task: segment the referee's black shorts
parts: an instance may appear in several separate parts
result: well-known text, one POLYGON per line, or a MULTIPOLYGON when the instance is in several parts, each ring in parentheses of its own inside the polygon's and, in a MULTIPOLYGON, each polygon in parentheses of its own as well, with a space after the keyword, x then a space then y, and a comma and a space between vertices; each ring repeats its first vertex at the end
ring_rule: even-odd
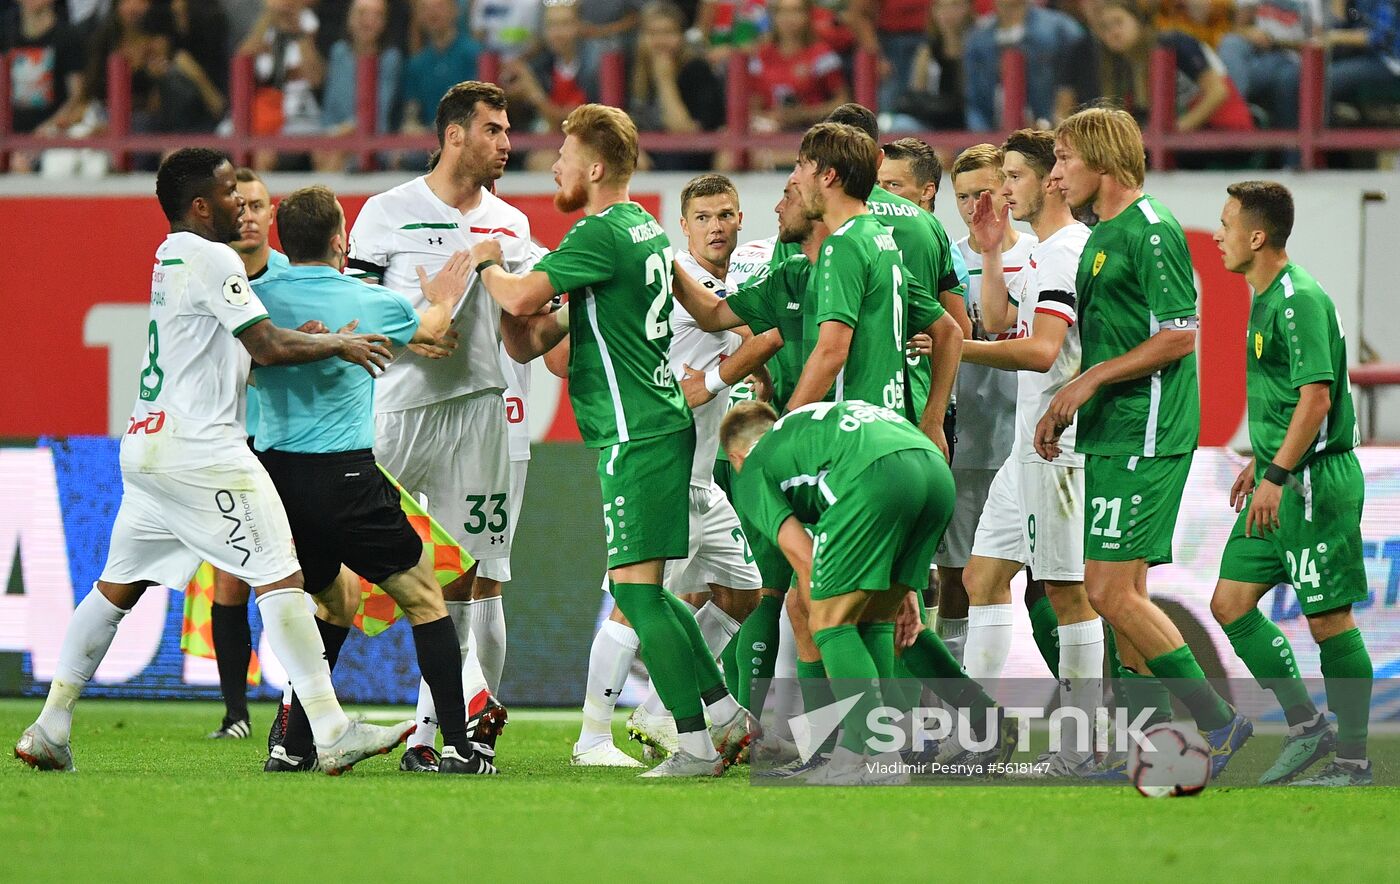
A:
POLYGON ((413 568, 423 553, 422 539, 415 533, 401 507, 399 494, 377 468, 371 449, 327 454, 294 453, 270 450, 257 453, 277 489, 287 513, 307 591, 317 593, 329 587, 338 574, 342 563, 372 583, 379 583, 390 576, 413 568))

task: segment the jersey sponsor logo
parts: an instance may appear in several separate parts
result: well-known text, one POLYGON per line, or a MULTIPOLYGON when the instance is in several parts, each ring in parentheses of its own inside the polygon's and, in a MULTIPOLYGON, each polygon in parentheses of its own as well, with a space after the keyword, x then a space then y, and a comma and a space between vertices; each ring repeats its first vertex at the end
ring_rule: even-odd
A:
POLYGON ((249 285, 246 279, 236 274, 228 277, 223 283, 222 292, 224 299, 231 305, 237 307, 246 306, 249 302, 249 285))
POLYGON ((1092 276, 1096 277, 1100 272, 1106 260, 1106 252, 1100 251, 1096 254, 1092 268, 1092 276))
POLYGON ((440 236, 438 237, 433 237, 429 236, 427 241, 429 245, 436 245, 441 246, 444 242, 444 238, 440 236))
POLYGON ((508 424, 519 424, 525 421, 525 406, 524 402, 521 398, 513 396, 505 397, 506 417, 508 424))
POLYGON ((509 228, 503 227, 488 228, 472 226, 468 228, 470 233, 484 235, 488 235, 502 234, 514 238, 520 238, 518 234, 509 228))
MULTIPOLYGON (((237 507, 233 496, 228 490, 221 490, 215 493, 215 502, 223 519, 230 523, 226 540, 226 544, 244 555, 239 565, 246 565, 251 556, 252 552, 246 545, 248 538, 243 532, 243 520, 233 513, 237 507)), ((245 510, 249 508, 245 498, 245 510)))
POLYGON ((156 411, 148 414, 144 420, 138 422, 134 417, 129 418, 129 425, 126 435, 133 435, 139 433, 150 435, 160 432, 163 427, 166 415, 164 411, 156 411))
POLYGON ((1263 341, 1262 334, 1256 332, 1254 336, 1254 351, 1257 359, 1262 359, 1263 341))

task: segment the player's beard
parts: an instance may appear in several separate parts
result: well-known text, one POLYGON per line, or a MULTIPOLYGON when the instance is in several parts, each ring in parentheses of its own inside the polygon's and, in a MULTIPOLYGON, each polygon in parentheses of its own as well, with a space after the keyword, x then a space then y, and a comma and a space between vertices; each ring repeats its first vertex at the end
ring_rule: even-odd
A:
POLYGON ((818 190, 811 193, 802 192, 803 208, 804 216, 809 221, 819 220, 824 217, 826 208, 824 194, 818 190))
POLYGON ((1034 202, 1030 204, 1023 217, 1015 220, 1020 220, 1032 226, 1037 222, 1044 209, 1045 201, 1045 197, 1043 193, 1037 193, 1034 198, 1034 202))
POLYGON ((790 226, 784 224, 780 218, 778 240, 784 244, 801 243, 810 235, 813 225, 812 220, 804 215, 799 224, 790 226))
POLYGON ((242 241, 242 227, 241 212, 235 212, 227 216, 215 214, 214 218, 215 222, 213 231, 217 242, 235 245, 242 241))
POLYGON ((582 185, 576 185, 567 189, 561 184, 554 196, 554 204, 557 210, 564 213, 570 213, 584 208, 587 203, 587 189, 582 185))
POLYGON ((502 170, 498 170, 494 156, 483 159, 477 157, 466 151, 460 154, 454 170, 454 175, 457 181, 476 187, 484 187, 489 188, 494 181, 501 177, 502 170))

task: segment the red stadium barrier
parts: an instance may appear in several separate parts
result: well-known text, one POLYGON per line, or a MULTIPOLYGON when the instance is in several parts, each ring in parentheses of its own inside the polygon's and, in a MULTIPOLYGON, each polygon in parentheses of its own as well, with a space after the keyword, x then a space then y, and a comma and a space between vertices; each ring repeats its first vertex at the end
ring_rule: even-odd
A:
POLYGON ((1027 92, 1024 53, 1017 48, 1003 50, 1000 60, 1000 69, 1002 89, 1002 106, 1001 123, 1003 130, 1010 132, 1025 127, 1027 92))

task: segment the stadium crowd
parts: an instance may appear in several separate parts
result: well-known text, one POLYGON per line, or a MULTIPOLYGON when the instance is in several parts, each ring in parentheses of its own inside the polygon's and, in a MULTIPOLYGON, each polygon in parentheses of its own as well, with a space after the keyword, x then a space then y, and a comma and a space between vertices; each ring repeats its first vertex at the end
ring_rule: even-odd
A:
MULTIPOLYGON (((752 128, 757 132, 801 131, 852 96, 856 56, 865 51, 877 59, 879 106, 890 131, 991 130, 998 128, 1000 53, 1010 46, 1024 51, 1029 115, 1040 125, 1054 125, 1084 102, 1108 96, 1145 120, 1149 91, 1149 59, 1154 46, 1174 50, 1177 72, 1177 131, 1297 127, 1301 46, 1324 46, 1331 125, 1391 123, 1400 94, 1400 0, 878 0, 168 0, 0 0, 0 40, 9 70, 11 133, 82 136, 103 130, 109 55, 120 52, 131 70, 132 133, 186 133, 228 130, 230 60, 240 52, 254 58, 253 134, 342 135, 355 129, 357 59, 378 56, 378 132, 426 133, 438 97, 455 82, 479 76, 486 53, 500 60, 498 78, 510 97, 516 130, 553 131, 575 106, 604 99, 602 68, 610 52, 623 54, 625 106, 643 130, 683 134, 724 129, 726 117, 724 78, 732 53, 748 54, 752 128)), ((302 157, 259 154, 255 168, 353 169, 354 158, 340 149, 302 157)), ((728 157, 695 152, 652 156, 643 162, 661 170, 727 168, 728 157)), ((382 156, 387 166, 421 169, 423 155, 382 156)), ((32 171, 41 157, 16 154, 9 168, 32 171)), ((535 155, 522 158, 531 168, 546 168, 553 159, 535 155)))

